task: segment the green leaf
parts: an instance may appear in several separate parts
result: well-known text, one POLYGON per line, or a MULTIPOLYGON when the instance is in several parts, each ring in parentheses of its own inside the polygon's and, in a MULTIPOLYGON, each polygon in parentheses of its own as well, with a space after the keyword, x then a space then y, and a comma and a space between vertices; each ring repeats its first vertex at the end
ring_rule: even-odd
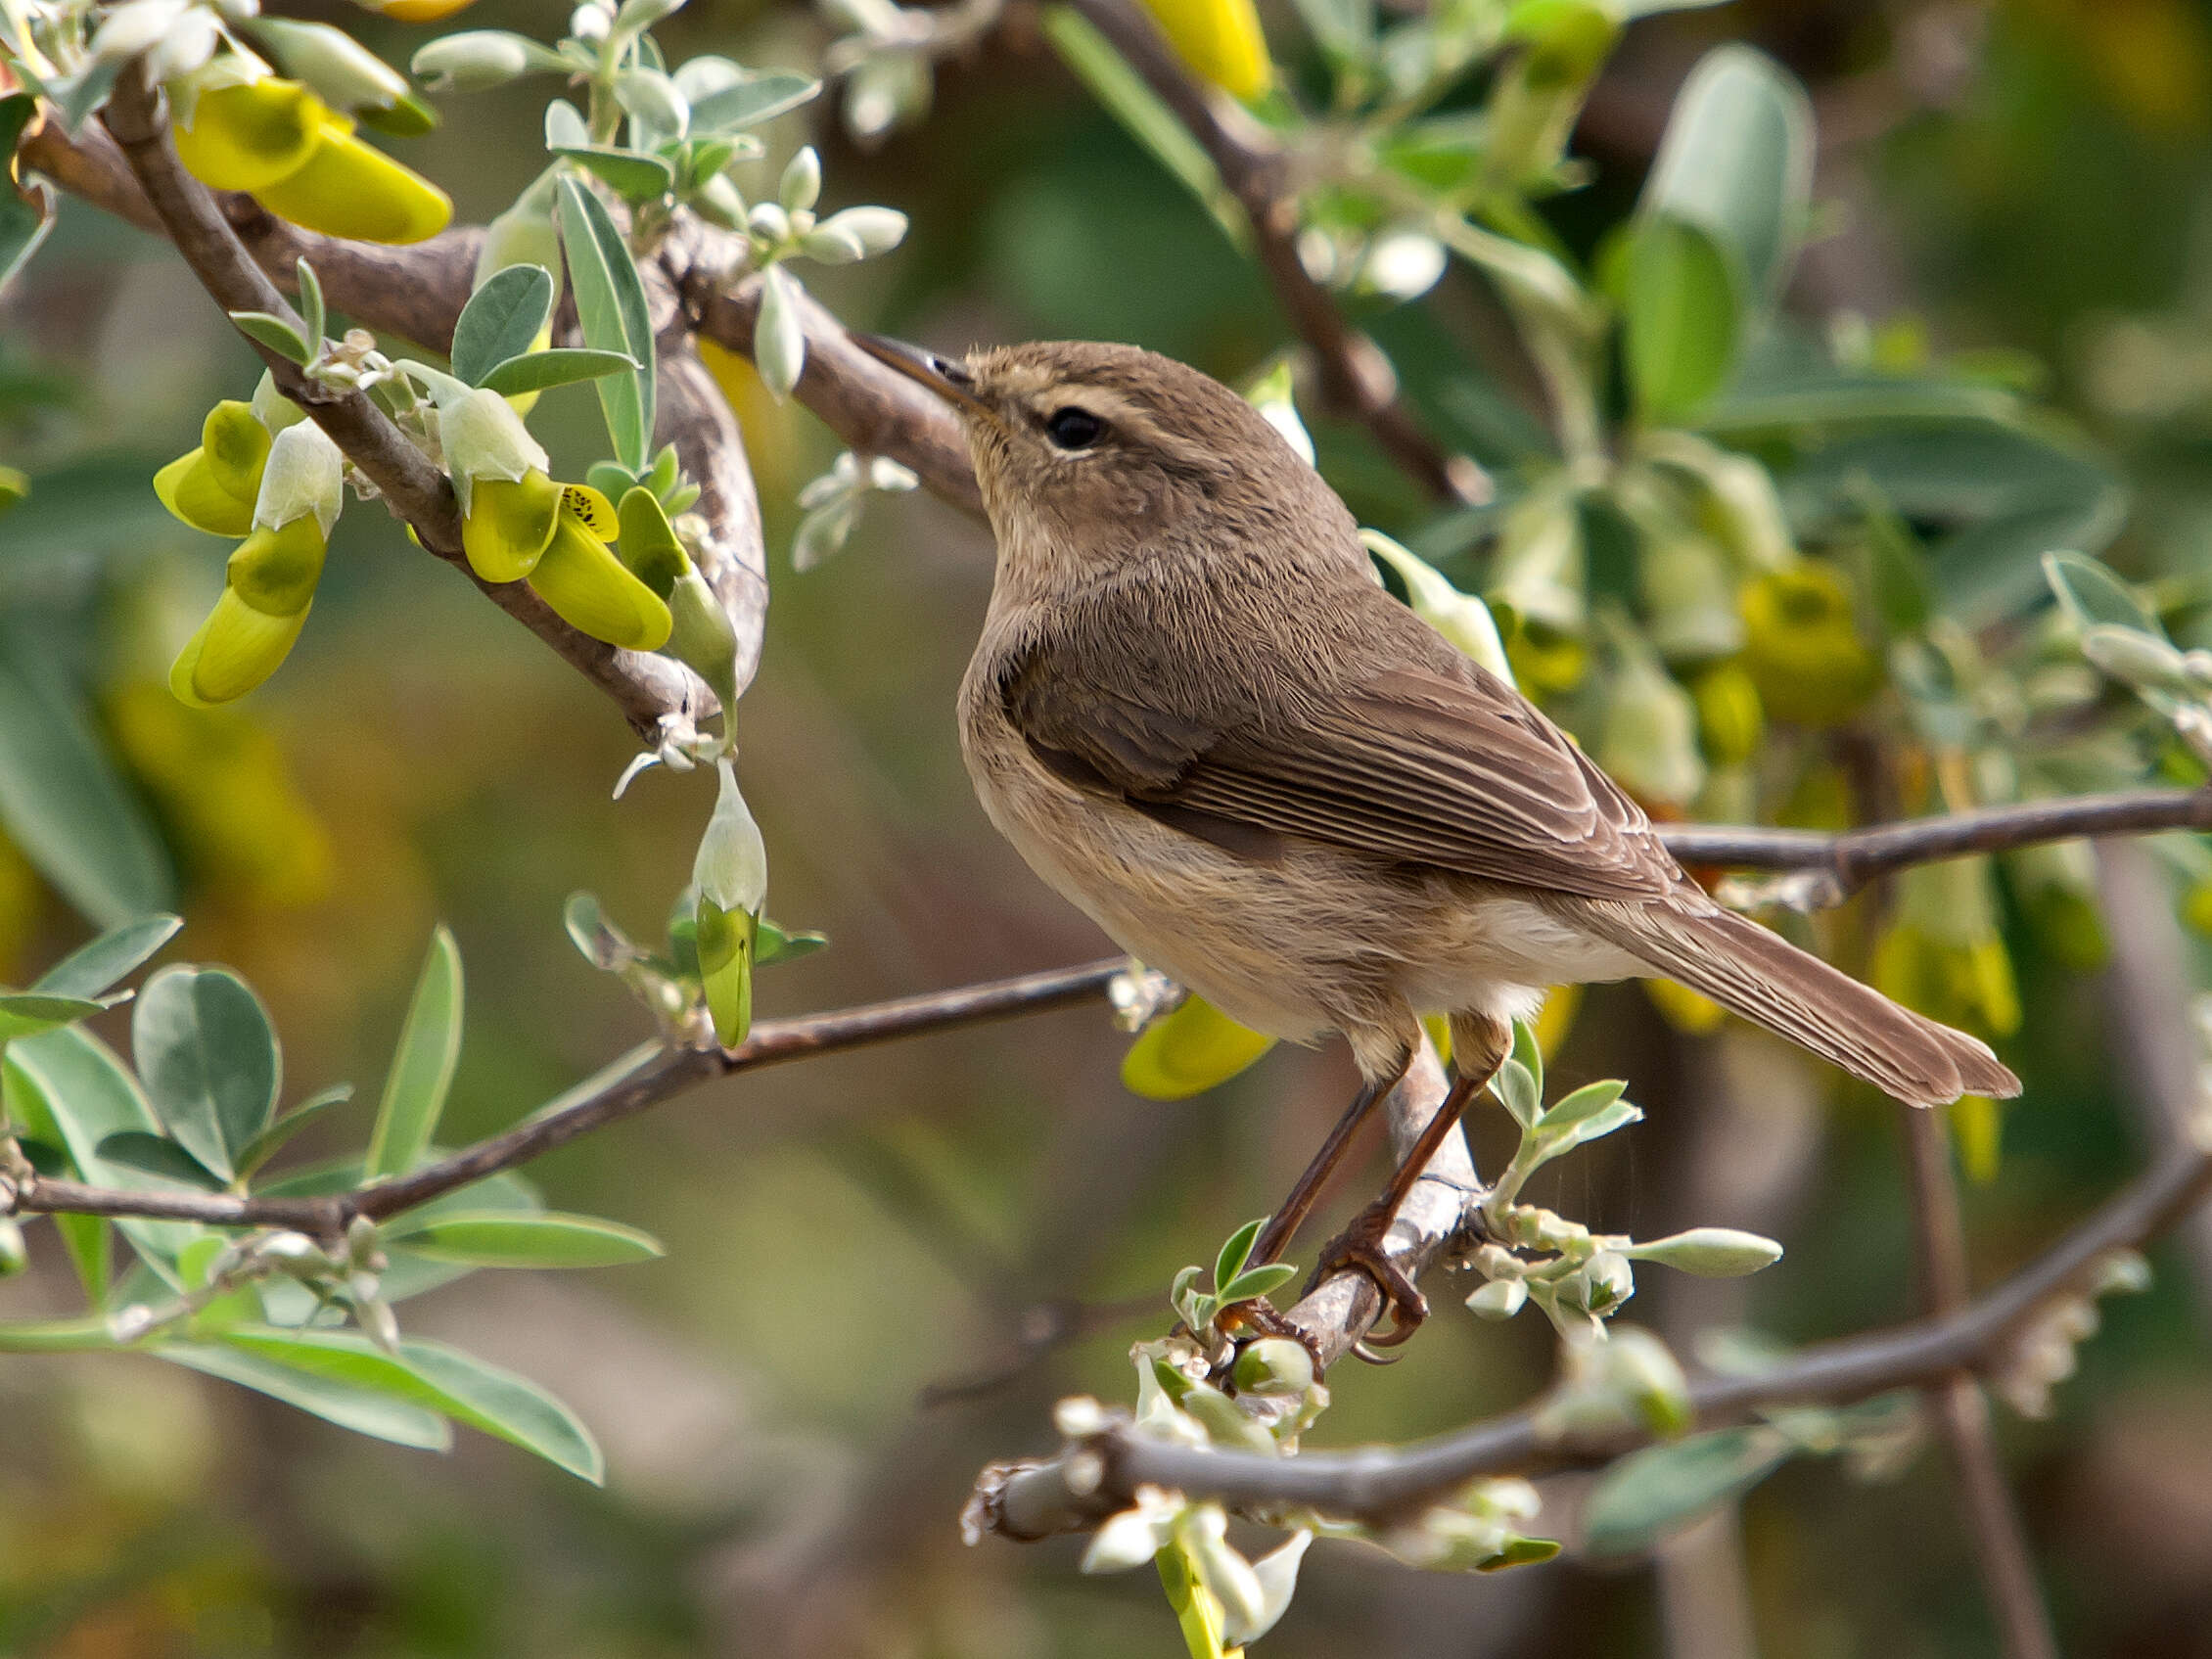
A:
POLYGON ((450 358, 453 375, 474 388, 484 385, 484 376, 510 359, 530 350, 549 316, 555 296, 551 272, 536 264, 517 264, 498 270, 474 292, 456 322, 450 358))
POLYGON ((1627 365, 1643 419, 1653 424, 1684 424, 1726 382, 1735 354, 1739 321, 1737 299, 1727 259, 1710 234, 1694 224, 1664 214, 1636 219, 1626 250, 1619 300, 1624 309, 1627 365))
POLYGON ((300 257, 296 264, 301 315, 304 325, 304 339, 312 351, 318 351, 325 335, 327 323, 327 308, 319 278, 306 258, 300 257))
POLYGON ((812 931, 787 931, 764 917, 760 920, 756 960, 756 966, 781 960, 795 960, 826 947, 830 942, 825 934, 812 931))
POLYGON ((657 1259, 666 1254, 660 1243, 642 1231, 598 1218, 559 1213, 525 1215, 477 1211, 427 1218, 404 1217, 385 1228, 388 1240, 434 1261, 493 1267, 565 1268, 624 1265, 657 1259))
POLYGON ((334 1109, 350 1102, 354 1091, 351 1083, 340 1083, 320 1091, 274 1121, 259 1134, 236 1152, 233 1162, 240 1178, 251 1177, 296 1134, 334 1109))
POLYGON ((0 1043, 55 1030, 103 1011, 109 1003, 77 997, 45 994, 34 992, 0 992, 0 1043))
POLYGON ((227 1181, 234 1175, 233 1154, 253 1140, 269 1124, 281 1086, 281 1052, 266 1015, 251 989, 228 969, 171 965, 154 975, 140 992, 133 1014, 132 1042, 137 1068, 156 1110, 172 1136, 197 1159, 227 1181))
POLYGON ((1640 211, 1697 225, 1725 250, 1743 282, 1743 296, 1754 308, 1772 301, 1786 280, 1804 233, 1813 168, 1812 115, 1804 89, 1787 70, 1751 47, 1728 44, 1707 54, 1683 84, 1641 197, 1640 211))
POLYGON ((1254 1244, 1267 1218, 1262 1217, 1246 1222, 1228 1237, 1219 1252, 1215 1266, 1213 1282, 1218 1292, 1242 1271, 1254 1244))
POLYGON ((1616 1080, 1591 1083, 1563 1099, 1543 1117, 1535 1130, 1545 1160, 1556 1157, 1578 1145, 1600 1138, 1642 1118, 1640 1109, 1620 1097, 1625 1085, 1616 1080))
POLYGON ((291 362, 302 366, 311 361, 313 355, 301 334, 290 320, 267 312, 241 310, 227 313, 235 326, 252 340, 291 362))
POLYGON ((33 864, 80 913, 97 925, 112 927, 173 905, 174 879, 166 854, 144 809, 128 791, 91 729, 81 703, 12 633, 0 632, 0 825, 33 864))
POLYGON ((638 366, 626 353, 584 348, 550 348, 509 358, 486 373, 479 384, 505 396, 633 371, 638 366))
POLYGON ((1254 1299, 1270 1293, 1295 1277, 1299 1271, 1294 1265, 1286 1263, 1272 1263, 1241 1272, 1216 1291, 1217 1299, 1223 1304, 1254 1299))
POLYGON ((1640 1451, 1616 1461, 1599 1479, 1584 1510, 1585 1542, 1593 1554, 1621 1554, 1646 1548, 1667 1531, 1749 1490, 1789 1457, 1794 1450, 1791 1440, 1770 1426, 1752 1425, 1726 1429, 1640 1451))
POLYGON ((106 1163, 134 1170, 159 1181, 202 1191, 218 1191, 224 1183, 173 1139, 141 1130, 126 1130, 102 1138, 97 1151, 106 1163))
POLYGON ((818 94, 821 82, 811 77, 788 71, 742 72, 742 76, 704 96, 692 97, 690 129, 694 133, 733 131, 760 123, 807 102, 818 94))
POLYGON ((263 1357, 215 1344, 170 1343, 148 1350, 156 1357, 256 1391, 357 1433, 413 1448, 440 1452, 451 1450, 451 1426, 438 1413, 377 1390, 351 1384, 338 1378, 311 1374, 263 1357))
POLYGON ((104 933, 56 963, 41 976, 31 990, 53 995, 89 998, 101 995, 160 950, 183 926, 179 917, 169 914, 155 914, 104 933))
MULTIPOLYGON (((9 1117, 30 1136, 63 1147, 77 1177, 96 1184, 143 1190, 152 1184, 148 1176, 100 1157, 99 1146, 110 1135, 137 1129, 157 1134, 161 1128, 136 1080, 109 1046, 79 1027, 69 1027, 10 1043, 0 1058, 0 1080, 9 1117)), ((200 1229, 188 1223, 133 1220, 121 1223, 121 1229, 148 1264, 173 1281, 173 1257, 200 1229)), ((105 1222, 88 1218, 57 1218, 96 1300, 106 1291, 108 1255, 105 1222), (89 1272, 97 1256, 98 1276, 89 1272)))
POLYGON ((2132 588, 2099 561, 2075 552, 2049 552, 2043 556, 2042 568, 2049 585, 2071 620, 2083 630, 2101 624, 2127 627, 2162 640, 2168 637, 2162 623, 2132 588))
POLYGON ((673 190, 674 169, 668 161, 649 154, 606 146, 575 145, 555 147, 552 153, 568 158, 602 179, 626 203, 637 205, 660 200, 673 190))
POLYGON ((618 459, 639 474, 650 465, 650 444, 654 422, 654 346, 644 293, 628 248, 601 203, 577 179, 563 176, 560 185, 562 238, 581 332, 588 347, 625 352, 640 366, 635 373, 603 377, 596 383, 608 432, 618 459))
MULTIPOLYGON (((53 226, 55 215, 53 193, 42 184, 21 186, 0 178, 0 292, 4 292, 12 277, 29 260, 53 226)), ((27 93, 18 92, 0 100, 0 158, 12 158, 24 126, 36 112, 37 100, 27 93)))
POLYGON ((415 1166, 429 1146, 442 1111, 458 1058, 462 1034, 463 1000, 462 970, 457 945, 449 930, 440 924, 436 930, 393 1057, 365 1162, 365 1175, 371 1178, 403 1174, 415 1166))
POLYGON ((402 1340, 396 1356, 385 1354, 365 1336, 353 1330, 289 1330, 248 1326, 224 1331, 223 1344, 300 1371, 380 1392, 446 1415, 528 1450, 595 1485, 603 1479, 604 1459, 588 1431, 562 1404, 526 1379, 441 1344, 416 1339, 402 1340))

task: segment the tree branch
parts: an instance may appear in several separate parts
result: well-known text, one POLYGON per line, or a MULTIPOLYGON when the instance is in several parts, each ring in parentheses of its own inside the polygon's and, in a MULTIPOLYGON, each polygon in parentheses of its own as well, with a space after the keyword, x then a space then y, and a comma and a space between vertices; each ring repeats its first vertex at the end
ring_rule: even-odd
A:
MULTIPOLYGON (((967 1514, 973 1528, 1021 1541, 1090 1528, 1132 1501, 1138 1487, 1153 1486, 1255 1508, 1310 1507, 1331 1515, 1384 1525, 1408 1515, 1477 1478, 1539 1468, 1601 1463, 1649 1442, 1643 1434, 1547 1436, 1540 1414, 1531 1408, 1404 1448, 1304 1452, 1289 1458, 1170 1444, 1118 1427, 1066 1448, 1050 1459, 994 1465, 985 1471, 967 1514)), ((1745 1419, 1768 1407, 1806 1404, 1844 1405, 1958 1371, 2002 1371, 2015 1340, 2056 1300, 2081 1294, 2106 1256, 2142 1246, 2184 1215, 2212 1189, 2212 1135, 2200 1132, 2197 1141, 2172 1151, 2029 1265, 1978 1299, 1949 1314, 1805 1349, 1783 1363, 1753 1375, 1699 1375, 1688 1390, 1696 1427, 1710 1427, 1745 1419)))
POLYGON ((1332 296, 1308 273, 1295 247, 1299 228, 1296 201, 1287 188, 1288 157, 1257 123, 1216 99, 1194 80, 1155 25, 1126 0, 1073 0, 1074 8, 1104 35, 1203 148, 1252 224, 1258 259, 1294 327, 1314 354, 1325 398, 1335 411, 1364 423, 1378 444, 1398 465, 1442 500, 1479 505, 1492 497, 1491 480, 1469 456, 1448 452, 1419 426, 1399 397, 1396 373, 1380 347, 1346 319, 1332 296))
POLYGON ((683 1047, 657 1041, 641 1045, 511 1129, 411 1173, 326 1197, 299 1198, 104 1188, 37 1175, 0 1179, 0 1215, 61 1213, 183 1220, 227 1226, 277 1226, 339 1234, 355 1215, 380 1221, 673 1098, 703 1081, 910 1036, 1055 1009, 1099 997, 1129 963, 1117 958, 757 1025, 742 1046, 732 1049, 683 1047))

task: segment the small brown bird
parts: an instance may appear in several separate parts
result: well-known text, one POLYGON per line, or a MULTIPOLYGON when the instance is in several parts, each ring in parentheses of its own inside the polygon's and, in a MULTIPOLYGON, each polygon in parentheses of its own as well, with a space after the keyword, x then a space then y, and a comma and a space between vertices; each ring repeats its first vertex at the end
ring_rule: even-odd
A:
POLYGON ((1710 899, 1675 862, 1636 805, 1531 704, 1377 586, 1351 512, 1265 418, 1234 392, 1181 363, 1127 346, 1045 342, 944 358, 887 341, 864 341, 875 355, 947 398, 959 412, 998 551, 993 593, 959 700, 962 751, 985 811, 1037 873, 1125 947, 1258 1032, 1295 1041, 1344 1035, 1365 1085, 1255 1251, 1262 1262, 1285 1245, 1366 1110, 1404 1074, 1420 1039, 1420 1012, 1450 1015, 1457 1078, 1446 1105, 1383 1195, 1322 1258, 1373 1270, 1405 1336, 1425 1305, 1378 1248, 1397 1207, 1463 1108, 1510 1050, 1510 1020, 1532 1014, 1549 985, 1670 977, 1914 1106, 2019 1092, 2018 1080, 1977 1039, 1915 1015, 1710 899))

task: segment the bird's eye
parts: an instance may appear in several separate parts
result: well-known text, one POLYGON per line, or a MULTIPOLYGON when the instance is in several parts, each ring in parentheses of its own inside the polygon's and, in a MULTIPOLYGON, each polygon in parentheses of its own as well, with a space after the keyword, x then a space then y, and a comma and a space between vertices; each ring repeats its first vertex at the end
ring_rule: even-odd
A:
POLYGON ((1097 441, 1105 430, 1103 421, 1091 412, 1076 406, 1064 406, 1051 413, 1044 423, 1047 436, 1056 447, 1066 450, 1081 450, 1088 447, 1097 441))

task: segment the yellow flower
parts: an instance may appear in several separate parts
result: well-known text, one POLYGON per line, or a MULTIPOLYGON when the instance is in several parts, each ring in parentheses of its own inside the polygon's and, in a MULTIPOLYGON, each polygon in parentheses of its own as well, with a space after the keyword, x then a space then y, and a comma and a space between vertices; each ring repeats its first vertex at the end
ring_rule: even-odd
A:
POLYGON ((1175 1101, 1207 1091, 1249 1068, 1272 1046, 1274 1040, 1237 1023, 1194 993, 1168 1013, 1150 1021, 1125 1056, 1121 1069, 1122 1082, 1132 1092, 1149 1099, 1175 1101))
POLYGON ((201 707, 230 701, 260 685, 284 662, 305 623, 325 558, 326 540, 320 522, 308 512, 278 528, 255 528, 232 554, 227 571, 227 585, 213 610, 177 658, 170 672, 170 689, 182 702, 201 707))
POLYGON ((1701 746, 1710 762, 1721 767, 1748 761, 1757 752, 1763 737, 1764 714, 1757 686, 1740 666, 1727 662, 1700 672, 1691 688, 1697 711, 1701 746))
POLYGON ((204 448, 198 447, 157 471, 152 485, 164 507, 179 520, 207 533, 232 537, 245 535, 252 527, 253 496, 238 497, 222 487, 208 463, 204 448))
POLYGON ((1803 561, 1750 582, 1742 589, 1739 601, 1746 626, 1745 666, 1768 712, 1776 718, 1811 726, 1835 725, 1855 714, 1876 690, 1882 677, 1879 661, 1857 633, 1851 598, 1840 576, 1826 566, 1803 561))
POLYGON ((254 194, 264 207, 282 219, 335 237, 390 244, 418 243, 445 228, 452 216, 452 203, 443 191, 352 134, 350 121, 325 111, 319 143, 300 169, 254 194))
POLYGON ((403 23, 420 23, 439 22, 467 8, 474 0, 357 0, 365 7, 384 16, 403 23))
POLYGON ((1724 1020, 1726 1011, 1718 1004, 1696 991, 1670 980, 1644 980, 1641 987, 1670 1026, 1686 1035, 1701 1036, 1717 1030, 1724 1020))
POLYGON ((419 242, 444 228, 451 218, 451 201, 436 186, 354 136, 352 121, 332 110, 303 83, 266 75, 244 81, 229 78, 241 72, 237 59, 222 59, 206 73, 212 81, 176 99, 180 115, 173 132, 180 160, 190 172, 214 188, 249 191, 277 217, 329 235, 384 243, 419 242))
POLYGON ((1265 37, 1252 0, 1143 0, 1172 46, 1195 73, 1240 99, 1251 100, 1267 90, 1274 78, 1265 37))
POLYGON ((300 170, 321 140, 326 107, 303 83, 266 76, 239 83, 210 86, 200 91, 177 121, 172 134, 180 161, 197 177, 215 189, 258 191, 300 170))
POLYGON ((620 647, 642 651, 658 650, 669 637, 673 622, 667 604, 617 558, 605 538, 618 530, 615 511, 602 493, 585 484, 565 485, 551 539, 526 579, 559 616, 584 633, 620 647))
POLYGON ((487 582, 512 582, 530 575, 552 541, 563 501, 563 487, 540 469, 531 469, 517 480, 479 477, 472 484, 468 510, 463 515, 463 546, 472 569, 487 582))

